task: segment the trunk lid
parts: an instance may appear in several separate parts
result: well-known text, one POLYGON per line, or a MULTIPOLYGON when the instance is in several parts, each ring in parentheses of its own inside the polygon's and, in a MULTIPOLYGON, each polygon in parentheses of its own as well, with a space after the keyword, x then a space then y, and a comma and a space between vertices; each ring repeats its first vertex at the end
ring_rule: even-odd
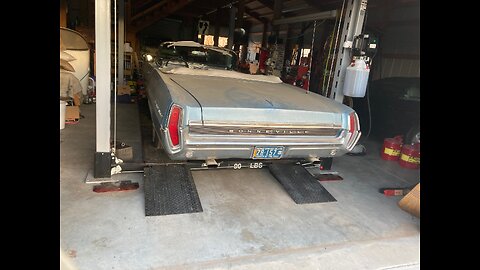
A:
POLYGON ((288 84, 264 82, 221 77, 169 74, 170 78, 193 96, 201 106, 203 123, 215 122, 228 123, 275 123, 317 125, 342 125, 341 114, 345 112, 347 107, 315 93, 311 92, 307 94, 305 90, 288 84))

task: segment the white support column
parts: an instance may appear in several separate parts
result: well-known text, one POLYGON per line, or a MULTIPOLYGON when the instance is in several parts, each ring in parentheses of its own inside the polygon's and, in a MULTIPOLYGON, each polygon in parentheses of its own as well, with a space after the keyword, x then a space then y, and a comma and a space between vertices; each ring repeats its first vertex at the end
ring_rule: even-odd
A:
POLYGON ((118 78, 118 85, 122 86, 123 84, 124 72, 124 60, 125 28, 125 4, 124 0, 117 0, 119 13, 118 16, 118 78))
POLYGON ((110 117, 111 104, 110 100, 111 92, 110 88, 111 76, 111 4, 110 0, 95 0, 95 44, 96 66, 96 146, 94 174, 94 178, 110 177, 110 159, 111 161, 110 153, 111 149, 110 144, 110 126, 111 122, 110 117))
POLYGON ((344 95, 343 92, 343 88, 346 71, 346 69, 350 64, 352 57, 352 50, 351 48, 354 37, 361 34, 366 10, 367 4, 367 0, 353 0, 348 2, 345 12, 343 27, 340 33, 340 39, 334 72, 333 76, 334 76, 332 88, 329 97, 341 103, 343 102, 344 95), (344 45, 348 45, 348 47, 344 47, 344 45))

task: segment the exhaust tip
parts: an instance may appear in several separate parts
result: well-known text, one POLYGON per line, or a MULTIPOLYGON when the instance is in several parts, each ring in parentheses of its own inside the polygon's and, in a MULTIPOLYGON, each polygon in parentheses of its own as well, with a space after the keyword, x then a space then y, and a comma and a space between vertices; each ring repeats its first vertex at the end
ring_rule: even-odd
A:
POLYGON ((207 163, 207 167, 210 168, 217 168, 220 166, 217 164, 212 164, 208 165, 207 163))
POLYGON ((321 160, 317 157, 310 157, 306 159, 307 162, 313 165, 317 165, 321 163, 321 160))
POLYGON ((321 161, 319 160, 315 160, 317 161, 313 161, 312 164, 315 165, 320 165, 321 163, 321 161))
POLYGON ((217 163, 215 159, 207 159, 204 164, 207 164, 205 165, 209 168, 215 168, 219 167, 219 163, 217 163))

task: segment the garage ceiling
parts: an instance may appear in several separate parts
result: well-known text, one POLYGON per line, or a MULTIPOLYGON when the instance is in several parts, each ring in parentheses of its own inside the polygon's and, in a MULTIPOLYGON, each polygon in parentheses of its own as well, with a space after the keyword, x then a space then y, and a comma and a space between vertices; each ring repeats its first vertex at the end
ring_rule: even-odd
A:
MULTIPOLYGON (((239 8, 240 2, 244 2, 244 10, 241 24, 237 22, 237 28, 239 24, 246 29, 253 27, 259 29, 260 25, 271 25, 274 16, 275 0, 125 0, 126 8, 126 25, 128 32, 137 33, 158 21, 164 18, 175 19, 193 25, 197 19, 203 19, 218 23, 222 27, 229 27, 229 13, 228 8, 230 3, 239 8)), ((420 0, 368 0, 368 6, 369 14, 367 22, 367 26, 382 32, 393 23, 418 25, 420 21, 407 18, 390 18, 394 9, 419 5, 420 0)), ((283 0, 281 11, 281 18, 287 18, 336 9, 340 10, 345 0, 283 0)), ((69 0, 68 5, 68 17, 71 22, 76 21, 81 22, 72 27, 93 39, 94 13, 95 0, 69 0)), ((303 27, 299 24, 289 26, 296 28, 303 27)))
MULTIPOLYGON (((239 8, 240 3, 244 1, 244 11, 243 18, 245 23, 251 26, 272 21, 274 16, 274 0, 212 0, 208 1, 202 0, 132 0, 131 13, 131 25, 139 30, 144 28, 149 25, 158 20, 172 15, 187 18, 196 19, 214 16, 216 11, 220 10, 220 23, 226 27, 228 24, 228 11, 224 10, 231 4, 239 8)), ((281 16, 285 18, 308 14, 340 8, 343 2, 342 0, 283 0, 281 16)))
MULTIPOLYGON (((242 1, 244 4, 243 23, 248 27, 272 22, 274 15, 274 4, 275 0, 129 0, 131 7, 130 24, 136 31, 138 31, 165 17, 173 17, 190 20, 205 18, 213 21, 217 21, 221 26, 228 26, 228 12, 227 8, 232 4, 238 8, 242 1), (221 10, 218 16, 215 14, 217 10, 221 10)), ((281 11, 281 18, 286 18, 304 15, 329 10, 341 9, 344 0, 283 0, 281 11)), ((369 10, 380 9, 386 14, 395 7, 409 5, 418 5, 420 0, 368 0, 369 10)), ((383 28, 382 21, 372 27, 383 28)))

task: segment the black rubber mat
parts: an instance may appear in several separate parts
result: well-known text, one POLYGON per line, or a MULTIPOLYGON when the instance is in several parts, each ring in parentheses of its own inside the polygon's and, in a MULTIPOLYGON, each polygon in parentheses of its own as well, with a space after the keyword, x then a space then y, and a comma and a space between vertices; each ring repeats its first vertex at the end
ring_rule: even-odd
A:
POLYGON ((203 211, 191 172, 186 165, 172 164, 170 165, 157 165, 144 168, 145 178, 144 184, 145 196, 145 215, 149 216, 179 214, 199 212, 203 211))
POLYGON ((297 204, 299 204, 329 202, 336 201, 336 199, 320 184, 318 180, 309 173, 305 168, 300 165, 295 164, 275 163, 271 163, 268 167, 273 176, 279 181, 290 196, 297 204))

